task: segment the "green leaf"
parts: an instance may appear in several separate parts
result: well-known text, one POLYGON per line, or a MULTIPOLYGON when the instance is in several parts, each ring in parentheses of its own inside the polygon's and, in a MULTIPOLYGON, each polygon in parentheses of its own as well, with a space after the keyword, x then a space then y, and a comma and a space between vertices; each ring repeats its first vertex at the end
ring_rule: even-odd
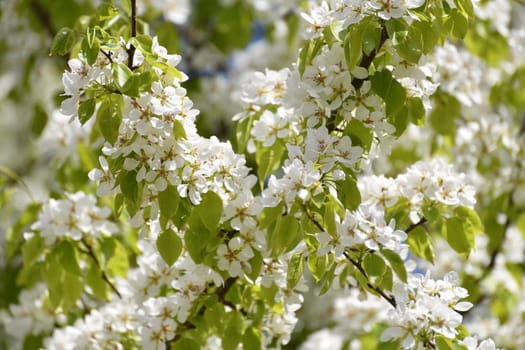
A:
POLYGON ((171 267, 175 261, 176 262, 182 251, 182 241, 178 235, 172 230, 168 229, 159 235, 156 242, 157 248, 161 256, 166 263, 171 267))
POLYGON ((86 283, 90 288, 94 295, 99 298, 103 300, 107 300, 108 285, 107 284, 102 277, 102 271, 97 267, 95 263, 91 263, 87 272, 86 277, 86 283))
MULTIPOLYGON (((321 289, 320 287, 319 295, 322 295, 329 291, 330 288, 333 282, 335 275, 335 271, 337 267, 338 264, 333 262, 332 261, 331 266, 325 274, 321 284, 321 289)), ((331 258, 334 255, 330 255, 331 258)))
POLYGON ((394 77, 393 79, 391 72, 385 69, 379 72, 377 72, 372 76, 370 78, 372 85, 372 89, 385 100, 387 118, 393 117, 404 105, 406 97, 406 90, 394 77))
POLYGON ((136 178, 137 174, 136 171, 121 171, 117 179, 117 183, 119 183, 122 194, 124 196, 124 200, 128 209, 130 216, 134 215, 138 209, 141 195, 141 187, 137 182, 136 178))
POLYGON ((262 349, 262 337, 261 332, 260 330, 253 327, 250 327, 246 329, 242 338, 243 349, 257 350, 262 349))
POLYGON ((152 47, 153 41, 150 35, 140 34, 130 40, 130 41, 133 46, 141 51, 146 54, 151 54, 152 52, 152 47))
POLYGON ((70 51, 77 41, 77 37, 75 31, 69 28, 65 27, 59 30, 55 36, 51 45, 50 51, 50 55, 66 55, 70 51))
MULTIPOLYGON (((40 349, 44 348, 44 340, 45 336, 46 335, 42 334, 37 335, 29 334, 25 336, 23 344, 22 350, 29 350, 40 349)), ((1 344, 4 345, 3 341, 1 344)))
POLYGON ((465 45, 469 51, 486 61, 490 66, 497 66, 499 63, 508 59, 510 52, 510 48, 507 39, 501 34, 491 27, 493 25, 488 21, 481 21, 477 20, 469 31, 468 31, 464 41, 465 45))
POLYGON ((28 266, 33 264, 37 260, 38 260, 41 254, 45 247, 44 240, 39 234, 34 234, 30 239, 25 242, 22 247, 22 253, 23 261, 24 265, 28 266))
POLYGON ((254 117, 250 116, 237 123, 235 137, 236 135, 236 148, 239 153, 244 153, 249 140, 251 136, 250 131, 252 127, 254 117))
POLYGON ((331 200, 324 203, 324 208, 323 223, 326 230, 329 234, 335 237, 337 237, 337 227, 335 219, 336 207, 333 201, 334 200, 331 200))
POLYGON ((140 90, 142 82, 141 76, 136 74, 132 74, 125 83, 122 87, 121 90, 124 94, 128 96, 137 98, 140 97, 140 90))
POLYGON ((180 201, 180 197, 176 187, 172 186, 168 186, 164 191, 159 193, 158 198, 159 208, 161 216, 168 220, 172 218, 178 210, 180 201))
POLYGON ((179 34, 177 30, 177 26, 172 23, 168 21, 164 21, 157 27, 155 33, 158 38, 159 44, 165 47, 169 53, 175 53, 180 52, 180 43, 179 34))
POLYGON ((470 17, 474 17, 474 10, 473 5, 471 0, 454 0, 455 5, 456 5, 467 18, 470 17))
POLYGON ((439 35, 441 31, 440 25, 438 20, 428 19, 430 20, 413 21, 411 25, 422 35, 422 54, 430 54, 435 48, 439 41, 439 35))
POLYGON ((204 314, 204 318, 207 325, 209 329, 213 332, 222 333, 225 325, 223 321, 225 317, 224 305, 216 301, 213 305, 206 307, 204 314))
POLYGON ((385 272, 387 267, 382 257, 376 254, 371 253, 366 255, 363 262, 363 267, 369 277, 382 277, 385 272))
POLYGON ((182 122, 176 119, 174 120, 173 121, 173 129, 172 127, 173 134, 176 140, 183 140, 187 139, 187 135, 183 125, 182 122))
POLYGON ((238 345, 241 341, 244 328, 244 323, 242 315, 237 311, 232 311, 231 319, 228 321, 226 329, 222 338, 222 345, 223 349, 228 350, 236 350, 238 345))
POLYGON ((106 261, 106 273, 111 277, 117 276, 126 277, 129 268, 128 251, 124 245, 119 241, 115 238, 111 237, 103 238, 102 245, 102 250, 104 254, 106 261))
POLYGON ((206 255, 206 248, 209 240, 211 236, 211 232, 208 230, 203 221, 194 209, 190 215, 189 220, 189 229, 185 231, 184 239, 185 245, 192 259, 196 263, 202 263, 206 255))
POLYGON ((287 287, 292 290, 297 284, 300 280, 303 274, 304 268, 304 262, 305 258, 304 257, 303 252, 298 252, 293 255, 290 261, 288 266, 287 277, 287 287))
POLYGON ((63 297, 61 305, 65 314, 73 307, 74 307, 77 301, 83 293, 84 283, 82 279, 76 275, 71 274, 67 272, 64 277, 63 284, 63 297))
POLYGON ((281 164, 286 152, 286 148, 282 142, 277 141, 270 147, 265 147, 260 144, 256 145, 256 160, 258 167, 258 174, 259 182, 262 189, 264 186, 264 182, 267 176, 268 176, 278 169, 281 164))
POLYGON ((395 130, 394 136, 398 137, 402 135, 406 129, 409 123, 409 114, 408 109, 406 105, 404 105, 395 115, 391 116, 392 117, 387 120, 395 127, 396 132, 395 130))
POLYGON ((250 280, 255 281, 259 275, 262 269, 264 262, 260 252, 256 251, 254 251, 254 255, 250 260, 249 262, 251 267, 251 271, 249 273, 245 273, 250 280))
POLYGON ((421 99, 417 97, 411 97, 406 100, 406 105, 408 109, 408 114, 410 122, 418 126, 424 126, 426 113, 424 105, 421 99))
POLYGON ((389 36, 392 40, 394 47, 399 55, 408 62, 417 64, 423 52, 424 45, 422 32, 416 27, 409 26, 404 19, 392 19, 386 22, 386 25, 389 36))
POLYGON ((63 280, 65 273, 64 269, 59 261, 59 257, 57 253, 53 250, 47 255, 44 263, 43 276, 48 286, 49 298, 51 303, 54 308, 57 308, 61 303, 63 296, 63 280))
POLYGON ((363 56, 362 51, 362 32, 359 26, 355 25, 349 28, 351 29, 347 33, 344 39, 343 44, 345 59, 349 72, 350 71, 359 64, 363 56))
POLYGON ((470 231, 466 229, 461 218, 455 217, 451 217, 446 222, 446 226, 443 227, 443 234, 445 238, 449 244, 457 253, 466 255, 468 256, 470 252, 474 245, 474 235, 470 231))
POLYGON ((280 203, 277 206, 273 207, 265 207, 262 211, 261 215, 260 216, 260 226, 262 229, 266 229, 274 224, 278 218, 282 216, 283 212, 283 205, 284 204, 280 203))
POLYGON ((212 191, 210 191, 202 195, 201 203, 194 208, 194 211, 198 214, 204 225, 210 232, 214 232, 217 228, 222 214, 223 203, 221 198, 217 194, 212 191))
POLYGON ((309 58, 310 52, 311 41, 307 41, 301 50, 298 56, 298 60, 297 65, 301 78, 304 73, 306 66, 309 62, 309 58))
POLYGON ((309 253, 307 263, 310 272, 311 272, 312 276, 316 282, 319 282, 323 277, 326 271, 327 265, 327 258, 325 255, 321 256, 317 255, 316 251, 309 250, 309 253))
POLYGON ((363 51, 366 55, 370 55, 373 51, 377 49, 381 41, 381 31, 382 29, 380 24, 376 21, 368 21, 365 27, 363 27, 362 38, 362 47, 363 51))
POLYGON ((357 146, 361 146, 367 152, 370 148, 372 143, 373 137, 373 132, 371 128, 367 128, 362 122, 356 119, 351 119, 347 124, 342 135, 349 136, 352 142, 352 145, 357 146))
POLYGON ((345 208, 351 211, 357 209, 361 203, 361 193, 359 192, 359 188, 357 188, 357 183, 353 176, 346 174, 344 181, 336 181, 337 187, 337 192, 345 208))
POLYGON ((407 242, 409 245, 410 251, 414 254, 432 263, 433 263, 434 259, 433 245, 428 234, 423 227, 419 226, 409 232, 407 242))
POLYGON ((31 124, 31 131, 33 135, 33 136, 38 137, 41 135, 47 124, 48 118, 47 112, 46 111, 42 106, 40 103, 37 103, 34 108, 32 121, 31 124))
POLYGON ((483 232, 483 225, 479 216, 474 210, 464 206, 459 206, 454 209, 454 215, 463 220, 465 227, 472 232, 473 235, 479 234, 483 232))
POLYGON ((446 226, 443 227, 443 234, 449 244, 454 250, 460 254, 469 255, 470 251, 474 248, 474 239, 475 235, 482 232, 483 230, 481 222, 476 212, 466 207, 462 206, 455 208, 453 217, 449 218, 446 222, 446 226))
POLYGON ((122 9, 123 9, 125 13, 129 16, 131 16, 131 0, 121 0, 122 9))
POLYGON ((113 145, 117 141, 119 133, 119 129, 122 119, 123 100, 121 95, 115 94, 109 94, 104 97, 96 115, 98 127, 107 142, 113 145))
POLYGON ((273 257, 276 257, 294 248, 300 241, 302 236, 299 230, 299 224, 296 218, 292 215, 284 215, 286 216, 281 216, 277 219, 274 230, 270 235, 269 242, 269 248, 271 249, 273 257))
POLYGON ((450 13, 452 24, 452 33, 455 37, 459 39, 463 39, 466 35, 468 30, 468 20, 466 16, 467 15, 462 14, 458 9, 452 9, 451 13, 450 13))
POLYGON ((432 97, 434 105, 429 117, 429 121, 431 126, 438 134, 454 136, 456 131, 455 119, 461 115, 461 105, 455 97, 443 91, 439 91, 432 97))
POLYGON ((400 280, 405 283, 407 282, 407 273, 405 265, 403 261, 399 255, 393 251, 388 249, 383 249, 382 248, 381 253, 388 261, 391 267, 394 271, 400 280))
POLYGON ((125 64, 114 62, 113 63, 112 70, 113 78, 117 83, 118 86, 122 89, 128 80, 133 74, 129 67, 125 64))
POLYGON ((81 48, 83 53, 86 58, 88 64, 93 65, 97 60, 100 49, 100 42, 98 38, 91 34, 91 30, 88 30, 82 41, 81 48))
POLYGON ((78 117, 81 124, 83 125, 93 116, 95 109, 97 100, 93 98, 80 102, 78 110, 78 117))
POLYGON ((438 350, 453 350, 451 340, 450 340, 442 335, 436 335, 435 338, 435 343, 437 347, 438 350))
POLYGON ((80 276, 81 274, 77 253, 75 248, 71 242, 67 240, 63 240, 53 249, 59 256, 60 263, 65 270, 69 273, 75 275, 80 276))
POLYGON ((174 343, 172 343, 171 349, 174 350, 199 350, 201 349, 200 345, 193 340, 186 338, 181 338, 183 339, 178 340, 174 343))

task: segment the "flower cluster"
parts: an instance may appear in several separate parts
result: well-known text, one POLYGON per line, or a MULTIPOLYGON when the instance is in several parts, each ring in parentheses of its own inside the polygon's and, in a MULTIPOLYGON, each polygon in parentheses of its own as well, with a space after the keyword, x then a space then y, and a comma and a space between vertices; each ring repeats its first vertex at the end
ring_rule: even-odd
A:
POLYGON ((18 304, 11 304, 8 311, 0 311, 0 322, 5 328, 6 333, 10 336, 22 340, 29 334, 36 336, 42 333, 47 333, 54 329, 57 324, 64 324, 66 321, 66 315, 59 309, 54 309, 50 304, 48 298, 49 297, 46 285, 43 283, 38 283, 30 289, 23 290, 20 294, 18 304))
POLYGON ((407 198, 410 209, 410 218, 413 223, 417 223, 420 219, 422 214, 421 210, 426 200, 444 204, 451 207, 464 206, 471 208, 476 203, 474 187, 468 183, 465 174, 456 172, 452 166, 446 163, 443 159, 437 158, 428 162, 420 161, 409 167, 405 173, 399 175, 394 179, 383 176, 365 176, 360 178, 358 183, 363 202, 373 204, 385 208, 391 207, 401 198, 407 198))
POLYGON ((51 246, 58 240, 66 238, 77 241, 84 240, 88 242, 95 240, 103 236, 109 236, 117 232, 118 229, 114 222, 107 219, 111 215, 111 211, 108 207, 101 208, 96 205, 97 203, 95 196, 80 192, 72 194, 66 194, 66 199, 59 200, 55 199, 50 199, 42 208, 37 221, 31 227, 32 231, 39 232, 40 236, 44 238, 47 246, 51 246))
MULTIPOLYGON (((450 33, 461 35, 461 25, 471 20, 470 2, 441 4, 416 0, 321 0, 309 2, 310 12, 301 14, 308 26, 297 63, 283 69, 234 75, 223 87, 244 83, 237 95, 242 110, 233 117, 239 122, 235 147, 248 153, 249 161, 228 142, 200 136, 195 122, 199 113, 183 85, 188 76, 178 70, 182 57, 170 54, 155 39, 142 34, 128 40, 114 38, 100 26, 92 33, 102 44, 93 55, 89 32, 63 76, 66 99, 60 111, 84 124, 92 118, 97 120, 91 138, 103 139, 104 146, 89 155, 99 156, 100 166, 88 173, 97 186, 97 195, 113 198, 114 210, 98 207, 96 197, 79 192, 45 204, 32 230, 50 245, 68 239, 45 264, 50 265, 83 253, 90 259, 80 261, 73 280, 84 283, 75 300, 68 315, 70 323, 45 340, 46 348, 128 348, 161 349, 188 344, 203 348, 277 348, 290 341, 307 286, 305 276, 312 275, 322 293, 332 289, 342 293, 334 302, 329 327, 310 335, 300 349, 363 347, 359 338, 374 335, 375 342, 395 340, 405 348, 435 348, 441 339, 476 350, 495 349, 492 340, 462 339, 458 329, 472 304, 461 301, 469 294, 453 271, 438 279, 415 274, 413 258, 420 255, 432 260, 432 249, 442 252, 444 242, 433 238, 438 229, 452 248, 466 256, 474 245, 483 252, 472 254, 474 263, 467 265, 458 256, 445 263, 445 253, 433 261, 438 267, 418 266, 442 272, 467 266, 466 274, 479 278, 483 292, 507 282, 504 289, 519 296, 521 283, 508 272, 519 268, 524 246, 518 224, 513 225, 514 209, 492 221, 492 212, 482 217, 504 234, 475 235, 482 230, 473 204, 483 206, 470 183, 482 187, 499 158, 501 177, 495 184, 512 179, 500 192, 519 182, 521 148, 508 110, 479 113, 490 95, 488 88, 506 77, 450 43, 431 52, 450 33), (392 177, 381 175, 373 160, 389 162, 388 150, 411 124, 421 125, 429 111, 431 127, 439 123, 440 97, 461 104, 449 130, 440 129, 423 161, 404 167, 392 177), (134 224, 124 242, 131 252, 116 256, 134 267, 118 273, 110 268, 117 250, 104 245, 119 230, 113 221, 121 219, 134 224), (450 142, 460 164, 456 168, 435 157, 434 148, 446 149, 450 142), (486 265, 501 276, 487 278, 479 271, 486 265), (247 165, 256 162, 258 179, 247 165), (468 152, 483 155, 474 161, 468 152), (437 98, 429 99, 441 84, 437 98), (497 114, 495 124, 486 120, 497 114), (99 303, 93 296, 108 300, 99 303)), ((180 25, 188 22, 191 5, 188 1, 145 1, 142 8, 166 6, 165 18, 180 25)), ((286 11, 293 2, 249 1, 257 11, 286 11)), ((35 330, 22 311, 13 306, 4 322, 14 316, 24 319, 24 334, 50 331, 50 326, 35 330)), ((504 28, 509 22, 505 14, 495 27, 505 38, 520 38, 504 28)), ((490 205, 512 208, 521 195, 509 195, 511 200, 490 205)), ((518 318, 501 312, 499 318, 514 324, 518 318)), ((481 18, 491 5, 484 4, 474 10, 481 18)), ((218 6, 235 8, 239 2, 224 0, 218 6)), ((490 331, 474 333, 482 339, 490 331)), ((277 20, 273 29, 280 32, 277 20)))
POLYGON ((459 276, 454 272, 450 272, 441 280, 434 280, 427 276, 412 276, 407 284, 395 284, 393 290, 397 304, 395 309, 389 311, 389 318, 392 326, 382 333, 382 340, 402 338, 404 348, 417 348, 422 345, 427 347, 432 338, 431 334, 441 334, 448 338, 454 338, 457 333, 457 328, 462 322, 461 312, 466 311, 472 307, 472 303, 459 301, 468 296, 467 290, 457 286, 459 276))

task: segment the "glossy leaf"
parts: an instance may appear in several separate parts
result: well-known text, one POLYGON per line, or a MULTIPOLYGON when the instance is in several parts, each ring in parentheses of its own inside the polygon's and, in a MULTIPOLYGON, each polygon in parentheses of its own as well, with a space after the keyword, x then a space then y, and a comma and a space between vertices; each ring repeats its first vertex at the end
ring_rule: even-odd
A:
POLYGON ((50 55, 65 55, 71 51, 77 40, 76 34, 74 30, 70 28, 64 27, 59 30, 55 36, 51 45, 50 51, 50 55))
POLYGON ((418 226, 409 232, 407 242, 409 244, 410 250, 412 253, 432 263, 433 263, 434 259, 433 245, 429 235, 423 227, 418 226))
POLYGON ((202 195, 201 203, 194 208, 194 211, 198 214, 204 225, 209 231, 213 232, 217 229, 222 213, 223 203, 221 198, 217 194, 212 191, 210 191, 202 195))
POLYGON ((103 99, 96 116, 99 129, 101 133, 110 144, 113 144, 117 141, 119 133, 119 128, 122 121, 122 109, 123 105, 122 96, 117 94, 109 94, 103 99))
POLYGON ((162 192, 158 193, 158 198, 159 208, 161 216, 169 220, 175 215, 179 207, 180 199, 179 194, 177 190, 174 186, 169 186, 162 192))
POLYGON ((157 248, 160 254, 163 259, 169 266, 173 265, 180 255, 182 251, 182 241, 178 235, 172 230, 168 229, 159 235, 156 242, 157 248))
POLYGON ((81 124, 83 125, 88 121, 90 120, 93 115, 95 111, 96 104, 97 100, 93 98, 82 101, 81 101, 78 108, 78 117, 81 124))
POLYGON ((399 254, 391 250, 387 249, 382 249, 381 254, 385 257, 396 274, 401 281, 405 283, 407 282, 407 273, 405 265, 399 254))
POLYGON ((287 278, 287 287, 292 290, 297 284, 300 280, 303 274, 304 268, 304 262, 305 258, 302 252, 298 252, 293 255, 288 265, 287 278))

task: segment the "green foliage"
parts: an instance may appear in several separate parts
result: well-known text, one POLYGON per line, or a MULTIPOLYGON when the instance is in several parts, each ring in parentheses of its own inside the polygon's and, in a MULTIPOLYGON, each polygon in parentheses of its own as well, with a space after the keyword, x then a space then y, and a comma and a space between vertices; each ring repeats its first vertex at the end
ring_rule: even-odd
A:
POLYGON ((454 209, 454 216, 446 220, 446 224, 443 227, 443 235, 451 247, 457 252, 468 256, 471 250, 474 246, 474 236, 477 234, 482 232, 481 222, 476 212, 466 207, 461 206, 454 209))
POLYGON ((432 97, 434 105, 429 117, 429 121, 431 126, 438 134, 454 136, 456 131, 455 120, 461 115, 461 106, 458 100, 454 97, 440 90, 432 97))
POLYGON ((50 55, 59 55, 63 56, 70 52, 77 40, 76 32, 72 29, 66 27, 59 30, 53 40, 50 50, 50 55))
POLYGON ((289 214, 290 215, 279 216, 276 221, 273 231, 270 231, 268 238, 268 245, 272 252, 272 256, 276 257, 293 249, 298 244, 302 237, 299 222, 293 215, 289 214))
POLYGON ((295 287, 301 278, 303 274, 304 268, 304 262, 305 258, 302 252, 298 252, 293 255, 288 265, 287 278, 287 287, 291 289, 295 287))
POLYGON ((101 133, 110 144, 115 144, 119 134, 119 128, 122 121, 122 110, 124 106, 124 103, 121 95, 117 94, 110 94, 103 97, 101 104, 98 109, 96 116, 97 120, 97 124, 101 133))
POLYGON ((419 225, 409 232, 407 242, 410 248, 410 251, 416 255, 432 263, 434 262, 434 255, 433 246, 430 235, 426 232, 424 228, 419 225))
POLYGON ((161 256, 166 263, 171 266, 176 262, 182 251, 182 241, 178 235, 172 230, 168 229, 160 234, 156 241, 157 248, 161 256))
POLYGON ((341 195, 341 199, 343 206, 347 209, 351 211, 357 209, 361 201, 361 196, 355 178, 350 174, 346 174, 345 179, 341 181, 337 181, 336 183, 338 191, 341 195))
POLYGON ((352 141, 352 144, 356 146, 361 146, 366 152, 370 149, 373 139, 373 132, 371 128, 367 128, 362 122, 356 119, 352 119, 347 123, 342 135, 349 136, 352 141))
POLYGON ((271 147, 263 147, 260 143, 256 147, 256 151, 257 173, 259 180, 260 187, 263 188, 264 182, 267 176, 268 176, 278 169, 282 162, 286 154, 286 149, 285 145, 281 142, 277 140, 271 147))
POLYGON ((392 75, 389 70, 381 70, 370 77, 373 91, 379 95, 384 100, 386 108, 386 117, 389 122, 396 127, 396 136, 400 136, 407 127, 409 119, 419 120, 422 106, 417 104, 417 102, 411 102, 415 105, 405 103, 406 97, 406 90, 392 75))
POLYGON ((508 58, 510 51, 509 45, 506 39, 503 35, 491 28, 491 24, 487 21, 483 21, 477 20, 472 26, 465 38, 464 42, 469 51, 481 58, 488 64, 491 66, 496 66, 501 62, 508 58))

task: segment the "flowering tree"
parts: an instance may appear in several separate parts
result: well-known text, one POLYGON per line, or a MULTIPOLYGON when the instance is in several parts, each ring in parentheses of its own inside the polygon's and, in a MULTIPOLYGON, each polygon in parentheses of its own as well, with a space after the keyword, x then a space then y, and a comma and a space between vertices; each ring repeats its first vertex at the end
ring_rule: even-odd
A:
MULTIPOLYGON (((49 48, 52 55, 68 57, 57 110, 51 92, 31 100, 33 136, 42 140, 37 155, 54 154, 49 166, 31 164, 27 177, 3 165, 2 206, 7 223, 2 268, 4 275, 0 347, 32 349, 468 349, 523 348, 525 217, 525 176, 522 172, 525 99, 525 30, 514 27, 523 17, 520 5, 503 1, 437 0, 225 1, 120 1, 66 2, 48 6, 37 0, 7 7, 6 28, 14 31, 28 6, 54 38, 49 48), (52 176, 44 187, 32 182, 31 172, 52 176)), ((16 85, 16 71, 3 74, 10 84, 2 98, 13 103, 26 87, 16 85)), ((59 58, 48 67, 66 66, 59 58)))

